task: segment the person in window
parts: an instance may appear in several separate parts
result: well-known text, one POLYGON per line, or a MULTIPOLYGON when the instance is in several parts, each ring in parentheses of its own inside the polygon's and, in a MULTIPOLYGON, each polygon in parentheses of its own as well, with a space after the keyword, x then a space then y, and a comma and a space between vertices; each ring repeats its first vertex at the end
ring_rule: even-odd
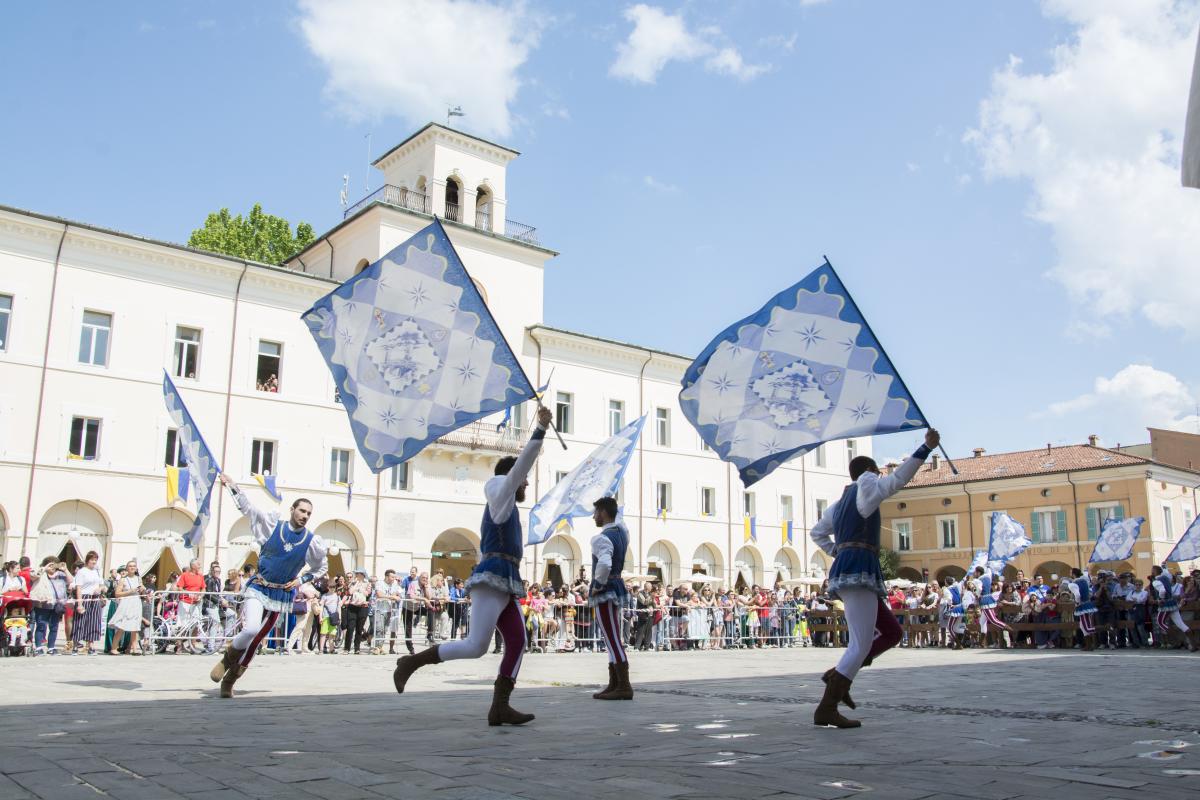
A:
POLYGON ((813 541, 834 560, 829 576, 829 594, 843 604, 849 635, 848 647, 836 666, 824 674, 826 690, 814 714, 814 724, 850 728, 860 727, 861 722, 843 717, 838 710, 839 702, 855 708, 849 693, 851 685, 861 667, 900 642, 901 630, 885 599, 887 594, 879 561, 881 518, 879 506, 912 479, 920 466, 941 440, 936 430, 928 429, 924 443, 905 462, 884 477, 872 458, 860 455, 850 461, 849 470, 852 483, 814 526, 810 534, 813 541))
POLYGON ((525 647, 525 624, 516 598, 522 594, 523 584, 519 571, 524 545, 520 517, 515 504, 524 500, 528 474, 539 454, 553 415, 546 407, 538 406, 536 426, 520 456, 503 458, 496 464, 495 475, 484 486, 486 504, 481 524, 482 556, 464 587, 471 600, 470 627, 467 639, 433 646, 417 655, 406 656, 398 660, 393 676, 394 687, 402 694, 408 680, 417 669, 446 660, 478 658, 485 654, 493 630, 499 629, 506 643, 487 719, 490 726, 525 724, 533 720, 535 715, 515 711, 509 704, 525 647))
POLYGON ((300 584, 324 576, 328 570, 327 547, 323 539, 305 528, 313 509, 312 503, 303 497, 293 502, 288 520, 282 520, 277 510, 265 513, 254 506, 229 476, 220 472, 219 479, 231 491, 238 509, 249 519, 251 530, 260 549, 256 572, 245 585, 242 606, 243 630, 228 644, 222 659, 210 673, 210 679, 221 684, 220 697, 232 699, 234 684, 244 673, 263 639, 271 632, 280 614, 291 612, 294 591, 300 584))

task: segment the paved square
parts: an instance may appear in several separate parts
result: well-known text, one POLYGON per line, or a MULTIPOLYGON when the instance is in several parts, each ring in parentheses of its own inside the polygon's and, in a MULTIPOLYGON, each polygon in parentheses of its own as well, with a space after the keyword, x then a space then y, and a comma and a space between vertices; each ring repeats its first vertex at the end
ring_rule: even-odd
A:
POLYGON ((861 674, 853 689, 864 728, 848 731, 814 728, 810 718, 821 689, 819 676, 841 652, 830 648, 786 651, 634 654, 635 701, 604 703, 589 697, 606 673, 602 655, 529 655, 525 660, 513 706, 538 715, 526 728, 488 728, 484 720, 498 656, 440 665, 418 672, 401 698, 390 684, 391 658, 367 656, 260 656, 239 684, 240 697, 222 701, 207 676, 212 659, 186 656, 7 659, 0 661, 6 703, 0 714, 0 798, 191 798, 197 800, 256 798, 529 798, 535 800, 588 797, 841 798, 861 795, 903 800, 922 798, 1195 798, 1200 787, 1200 742, 1195 715, 1195 689, 1200 657, 1185 654, 898 650, 861 674))

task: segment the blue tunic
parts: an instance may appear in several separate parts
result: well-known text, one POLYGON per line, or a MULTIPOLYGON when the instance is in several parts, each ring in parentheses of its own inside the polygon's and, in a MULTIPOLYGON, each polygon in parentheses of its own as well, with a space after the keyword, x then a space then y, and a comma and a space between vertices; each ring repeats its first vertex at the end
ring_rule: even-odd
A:
POLYGON ((858 484, 852 484, 845 489, 836 507, 833 522, 836 556, 829 574, 829 594, 837 598, 839 588, 863 588, 872 590, 883 599, 887 594, 878 555, 880 543, 881 515, 878 509, 865 518, 859 513, 857 505, 858 484))
MULTIPOLYGON (((590 593, 589 604, 594 606, 602 603, 611 602, 624 603, 628 593, 621 575, 624 568, 624 560, 628 545, 628 531, 621 525, 613 524, 600 531, 611 543, 613 548, 612 563, 608 579, 603 586, 598 586, 590 593)), ((598 559, 593 553, 592 562, 592 574, 595 575, 598 559)))
POLYGON ((997 602, 992 593, 992 584, 993 578, 992 573, 986 573, 980 578, 981 588, 980 609, 995 607, 997 602))
POLYGON ((282 585, 293 581, 303 569, 313 534, 306 529, 294 533, 288 524, 280 520, 261 549, 257 571, 248 584, 246 592, 258 595, 265 609, 272 611, 291 611, 295 589, 283 589, 265 585, 264 581, 271 584, 282 585))
POLYGON ((1161 588, 1156 592, 1159 596, 1159 601, 1158 611, 1165 613, 1175 612, 1179 609, 1178 603, 1174 596, 1173 589, 1173 577, 1165 570, 1153 580, 1161 588))
POLYGON ((1075 610, 1075 616, 1078 617, 1089 614, 1095 613, 1097 609, 1095 605, 1091 600, 1091 591, 1090 582, 1087 576, 1080 577, 1071 581, 1078 587, 1080 595, 1080 603, 1075 610))
POLYGON ((485 505, 481 528, 481 559, 464 586, 468 595, 475 586, 483 585, 509 594, 516 597, 523 596, 525 591, 519 569, 520 560, 523 554, 523 533, 518 511, 515 507, 505 523, 498 524, 493 521, 489 508, 485 505))
POLYGON ((960 617, 964 616, 965 611, 962 604, 962 596, 960 587, 956 584, 952 584, 949 588, 952 601, 952 605, 949 614, 952 617, 960 617))

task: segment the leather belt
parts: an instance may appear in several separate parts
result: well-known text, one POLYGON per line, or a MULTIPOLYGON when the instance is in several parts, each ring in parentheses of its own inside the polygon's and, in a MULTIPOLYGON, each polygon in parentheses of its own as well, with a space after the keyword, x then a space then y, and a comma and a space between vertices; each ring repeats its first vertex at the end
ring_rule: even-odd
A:
POLYGON ((878 555, 880 548, 879 546, 866 543, 856 542, 839 543, 835 547, 835 555, 840 554, 843 550, 854 549, 861 549, 866 550, 874 554, 878 555))
POLYGON ((522 561, 518 558, 502 552, 490 552, 482 554, 482 559, 486 560, 490 558, 498 558, 519 567, 522 561))
POLYGON ((290 588, 285 584, 280 584, 271 582, 264 579, 261 576, 256 574, 251 579, 251 583, 257 583, 262 585, 267 588, 279 590, 283 590, 290 588))

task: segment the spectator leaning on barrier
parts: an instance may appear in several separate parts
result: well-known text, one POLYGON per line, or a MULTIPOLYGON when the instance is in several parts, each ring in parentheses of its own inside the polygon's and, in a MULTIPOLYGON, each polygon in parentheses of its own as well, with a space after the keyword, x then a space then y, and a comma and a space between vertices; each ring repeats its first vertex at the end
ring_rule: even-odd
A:
MULTIPOLYGON (((191 559, 188 570, 179 576, 176 587, 181 593, 179 600, 179 620, 181 629, 186 630, 191 629, 191 634, 198 639, 202 634, 202 597, 199 593, 205 590, 205 577, 201 570, 201 562, 197 559, 191 559)), ((177 654, 183 641, 175 643, 177 654)))
POLYGON ((222 596, 221 565, 215 561, 210 564, 210 571, 204 578, 204 593, 201 604, 202 624, 207 653, 213 653, 223 642, 224 631, 220 616, 221 612, 222 596))

